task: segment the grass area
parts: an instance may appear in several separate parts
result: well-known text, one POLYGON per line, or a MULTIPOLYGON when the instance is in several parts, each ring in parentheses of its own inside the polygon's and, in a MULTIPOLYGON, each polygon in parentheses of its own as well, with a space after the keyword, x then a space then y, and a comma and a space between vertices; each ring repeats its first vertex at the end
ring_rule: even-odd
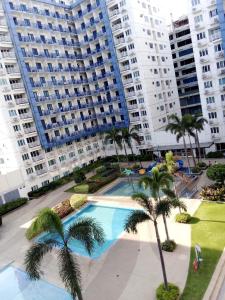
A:
POLYGON ((191 257, 188 276, 186 284, 181 300, 201 300, 203 297, 212 276, 217 263, 220 257, 225 246, 225 240, 224 236, 225 230, 225 204, 222 204, 210 202, 203 202, 195 214, 193 220, 191 221, 192 231, 192 242, 191 257), (195 273, 193 270, 193 263, 195 256, 195 252, 194 248, 195 244, 201 245, 203 261, 198 272, 195 273))

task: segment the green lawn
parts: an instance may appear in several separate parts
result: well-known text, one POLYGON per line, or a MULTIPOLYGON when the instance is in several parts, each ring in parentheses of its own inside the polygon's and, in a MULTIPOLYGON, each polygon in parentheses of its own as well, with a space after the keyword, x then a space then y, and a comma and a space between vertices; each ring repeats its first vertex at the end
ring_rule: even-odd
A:
POLYGON ((189 268, 189 272, 186 284, 181 300, 201 300, 207 288, 213 273, 213 272, 225 246, 225 204, 221 204, 210 202, 203 202, 195 214, 192 222, 192 241, 191 258, 189 268), (195 255, 194 247, 197 242, 202 248, 202 253, 203 261, 197 273, 193 272, 193 263, 195 255))

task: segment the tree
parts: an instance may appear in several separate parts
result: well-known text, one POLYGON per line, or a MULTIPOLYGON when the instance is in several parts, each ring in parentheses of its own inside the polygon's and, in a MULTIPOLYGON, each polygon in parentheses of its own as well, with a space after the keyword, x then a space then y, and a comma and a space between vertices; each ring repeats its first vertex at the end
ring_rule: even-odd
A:
MULTIPOLYGON (((142 177, 139 181, 139 184, 145 188, 145 189, 149 189, 149 196, 153 198, 156 201, 160 201, 163 194, 167 196, 171 199, 171 198, 175 198, 175 194, 170 190, 170 187, 173 181, 173 178, 169 173, 165 172, 160 172, 157 168, 153 168, 152 172, 152 176, 146 176, 142 177)), ((167 240, 169 240, 169 236, 166 219, 166 215, 163 214, 163 219, 166 235, 167 240)))
POLYGON ((132 198, 138 202, 144 209, 145 210, 135 210, 131 213, 126 221, 125 226, 125 230, 129 233, 130 231, 134 233, 137 233, 137 225, 142 222, 149 221, 153 222, 157 241, 158 248, 160 259, 163 276, 164 284, 165 289, 168 290, 168 284, 165 266, 161 245, 160 237, 158 229, 158 225, 157 221, 159 216, 164 215, 167 213, 168 206, 168 202, 165 200, 156 201, 154 200, 155 199, 151 200, 143 193, 133 194, 132 198))
POLYGON ((93 218, 81 218, 77 220, 64 232, 63 224, 58 215, 49 208, 43 208, 38 214, 36 218, 31 225, 30 230, 37 233, 38 232, 44 231, 52 233, 52 237, 47 238, 42 241, 35 242, 26 253, 25 258, 25 263, 26 271, 32 280, 39 280, 41 275, 40 265, 44 255, 56 248, 57 248, 57 254, 59 270, 59 274, 66 288, 71 295, 73 299, 83 300, 81 289, 81 272, 77 260, 69 247, 69 242, 73 239, 79 240, 85 247, 90 255, 93 251, 96 243, 101 244, 104 242, 104 234, 103 230, 93 218))
POLYGON ((86 178, 85 173, 81 168, 77 167, 76 167, 73 172, 73 176, 75 183, 79 183, 83 182, 86 178))
POLYGON ((207 169, 207 174, 208 178, 219 183, 224 185, 225 177, 225 164, 215 164, 211 166, 207 169))
POLYGON ((189 169, 190 171, 190 162, 188 156, 187 147, 186 143, 185 136, 187 132, 187 129, 183 121, 183 119, 181 119, 176 115, 174 114, 169 117, 170 121, 166 128, 166 131, 170 131, 172 134, 176 134, 176 139, 178 143, 181 138, 183 139, 183 143, 185 151, 185 153, 189 169))
POLYGON ((193 116, 191 114, 187 114, 182 117, 182 121, 184 125, 184 127, 186 130, 187 136, 188 134, 189 143, 191 151, 192 157, 194 164, 195 168, 196 167, 196 163, 194 154, 193 147, 191 141, 191 137, 196 138, 195 135, 193 125, 193 116))
POLYGON ((202 116, 194 115, 193 117, 193 121, 192 125, 194 130, 195 128, 195 141, 198 148, 198 162, 200 158, 201 160, 201 152, 200 147, 199 136, 198 134, 205 129, 204 128, 205 123, 208 123, 207 119, 203 118, 202 116))
POLYGON ((122 148, 122 139, 120 134, 120 130, 115 128, 111 129, 110 131, 106 132, 105 140, 106 142, 111 141, 112 141, 114 145, 117 158, 120 170, 121 172, 120 163, 118 151, 118 148, 116 147, 122 148))

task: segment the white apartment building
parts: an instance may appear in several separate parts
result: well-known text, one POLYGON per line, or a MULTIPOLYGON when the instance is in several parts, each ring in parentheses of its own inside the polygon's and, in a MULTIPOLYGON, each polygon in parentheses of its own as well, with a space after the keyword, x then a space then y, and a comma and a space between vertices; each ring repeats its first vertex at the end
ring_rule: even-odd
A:
POLYGON ((189 18, 192 40, 200 94, 203 115, 209 122, 210 134, 210 138, 215 144, 216 150, 225 150, 225 60, 224 56, 225 44, 225 33, 224 4, 224 0, 189 0, 189 18))
MULTIPOLYGON (((0 189, 1 202, 8 201, 12 195, 26 195, 30 190, 34 190, 72 172, 75 166, 81 166, 111 153, 113 146, 104 147, 101 136, 106 131, 113 127, 120 128, 130 125, 140 129, 141 144, 136 150, 151 151, 158 148, 160 135, 168 122, 168 115, 175 113, 180 114, 180 110, 173 64, 166 25, 160 15, 157 1, 149 0, 138 1, 100 0, 90 0, 62 2, 35 0, 12 1, 0 0, 0 120, 1 124, 0 173, 5 176, 11 172, 17 175, 18 180, 11 176, 13 182, 2 185, 0 189)), ((161 146, 167 143, 163 137, 161 146)), ((177 144, 173 136, 173 143, 177 144)))

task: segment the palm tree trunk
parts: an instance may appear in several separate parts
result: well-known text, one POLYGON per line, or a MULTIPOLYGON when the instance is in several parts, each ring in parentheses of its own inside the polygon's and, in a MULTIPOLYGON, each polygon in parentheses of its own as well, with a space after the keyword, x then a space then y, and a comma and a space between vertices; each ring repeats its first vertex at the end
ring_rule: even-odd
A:
POLYGON ((194 165, 196 168, 196 161, 194 157, 194 153, 191 141, 190 136, 188 133, 189 142, 192 155, 193 163, 194 161, 194 165))
POLYGON ((189 170, 190 172, 190 164, 188 156, 186 143, 185 138, 183 135, 183 141, 185 152, 188 165, 189 170))
POLYGON ((123 140, 124 151, 125 153, 126 159, 129 165, 129 163, 128 156, 126 148, 125 141, 123 140))
POLYGON ((169 241, 169 236, 167 224, 166 217, 167 216, 163 215, 163 220, 166 234, 166 240, 169 241))
POLYGON ((119 165, 119 169, 121 173, 121 171, 120 162, 117 148, 115 141, 114 140, 114 144, 116 153, 117 159, 119 165))
POLYGON ((196 138, 198 149, 199 158, 198 163, 199 161, 200 159, 201 161, 201 152, 199 139, 198 132, 196 129, 196 138))
POLYGON ((157 222, 158 221, 154 220, 154 224, 156 236, 157 242, 160 258, 161 265, 162 269, 164 284, 165 289, 168 290, 168 284, 166 272, 164 260, 162 251, 161 247, 161 243, 159 234, 158 229, 157 222))

